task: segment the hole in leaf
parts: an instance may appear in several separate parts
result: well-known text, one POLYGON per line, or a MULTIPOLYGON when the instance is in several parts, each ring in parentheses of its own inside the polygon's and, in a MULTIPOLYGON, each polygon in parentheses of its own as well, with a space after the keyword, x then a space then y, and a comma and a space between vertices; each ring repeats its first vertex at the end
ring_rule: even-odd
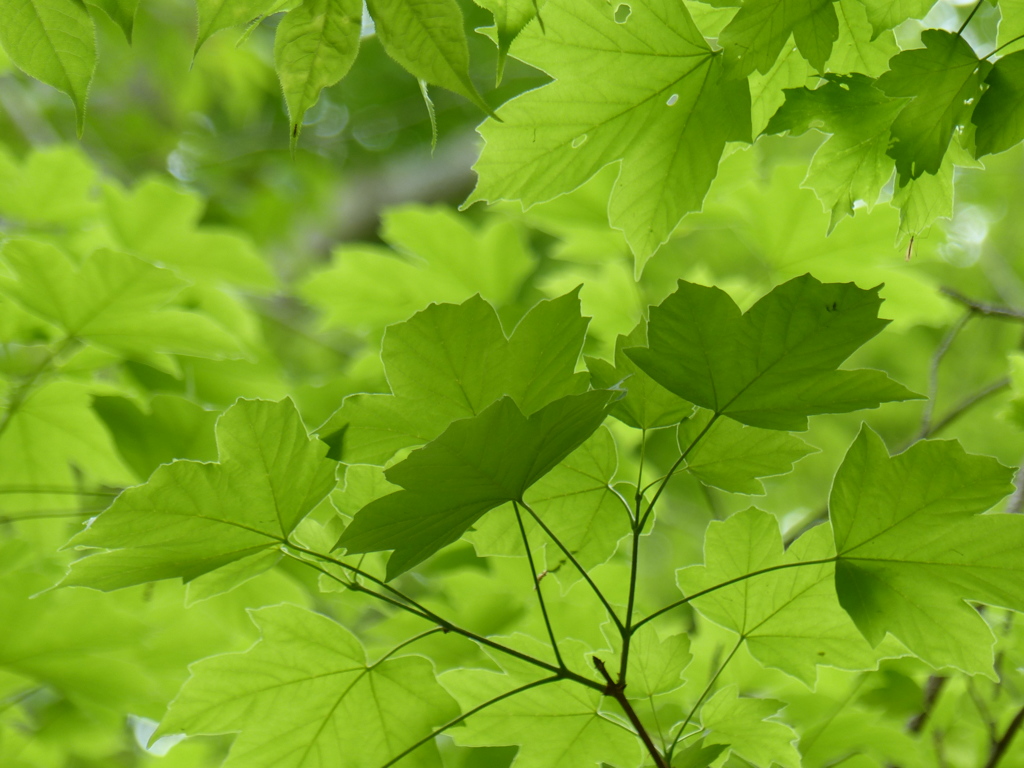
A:
POLYGON ((629 18, 632 11, 631 6, 625 3, 621 3, 617 7, 614 14, 615 23, 624 24, 629 18))
POLYGON ((679 99, 679 95, 673 92, 667 100, 666 104, 670 107, 675 105, 679 99))
POLYGON ((588 139, 588 134, 582 134, 574 139, 571 144, 572 148, 578 148, 584 144, 588 139))

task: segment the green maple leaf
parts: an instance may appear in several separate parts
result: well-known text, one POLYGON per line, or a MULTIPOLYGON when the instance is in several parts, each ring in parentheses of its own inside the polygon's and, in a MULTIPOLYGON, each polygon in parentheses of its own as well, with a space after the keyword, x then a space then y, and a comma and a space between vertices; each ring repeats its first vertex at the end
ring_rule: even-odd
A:
MULTIPOLYGON (((547 474, 526 491, 524 499, 584 568, 591 568, 606 561, 613 555, 618 543, 629 531, 629 522, 623 499, 612 487, 618 464, 617 447, 610 431, 603 426, 547 474)), ((470 538, 478 554, 482 556, 519 556, 523 554, 521 532, 513 514, 488 516, 478 521, 470 538)), ((548 546, 548 540, 531 517, 522 520, 529 536, 537 535, 537 544, 548 546)), ((559 578, 564 585, 579 577, 575 569, 560 572, 559 578)), ((549 552, 547 567, 551 569, 561 554, 549 552)))
POLYGON ((85 4, 74 0, 0 0, 0 15, 4 23, 0 25, 0 43, 12 61, 27 74, 69 95, 75 103, 78 135, 83 133, 87 97, 97 59, 95 27, 85 4))
POLYGON ((186 582, 217 568, 280 547, 303 518, 335 487, 335 462, 324 458, 328 446, 308 437, 292 401, 277 402, 240 400, 223 414, 217 423, 218 464, 182 460, 160 466, 145 484, 128 489, 84 531, 71 540, 69 547, 100 550, 74 562, 63 583, 109 590, 146 582, 180 577, 186 582))
POLYGON ((510 396, 524 413, 530 414, 559 397, 585 390, 587 375, 574 373, 586 331, 588 321, 580 316, 577 291, 556 299, 538 303, 506 338, 494 309, 477 295, 460 305, 433 305, 403 323, 387 328, 382 347, 382 357, 392 394, 355 395, 346 399, 342 407, 318 432, 325 436, 339 435, 343 444, 342 455, 347 463, 383 463, 404 447, 426 443, 438 436, 453 421, 479 414, 502 396, 510 396))
POLYGON ((801 756, 792 743, 797 737, 796 731, 784 723, 768 719, 782 709, 783 703, 772 699, 740 697, 734 685, 721 690, 705 703, 701 710, 701 724, 708 732, 704 739, 706 745, 725 744, 734 752, 755 765, 769 765, 776 763, 785 768, 798 768, 801 756))
POLYGON ((772 118, 765 130, 768 135, 785 131, 798 136, 813 127, 833 135, 815 152, 804 185, 812 189, 831 216, 829 232, 846 216, 853 215, 855 203, 863 199, 872 208, 892 174, 893 161, 888 155, 891 124, 904 105, 902 101, 889 98, 874 87, 874 81, 863 75, 856 74, 849 76, 826 75, 824 84, 814 89, 787 89, 785 103, 772 118))
POLYGON ((494 32, 495 42, 498 49, 497 82, 501 82, 508 53, 514 39, 532 19, 538 15, 539 0, 475 0, 476 4, 492 13, 495 23, 494 32))
POLYGON ((985 81, 988 87, 980 99, 972 116, 972 121, 977 127, 975 138, 978 157, 1004 151, 1024 140, 1024 51, 1019 51, 999 59, 988 74, 985 81))
POLYGON ((500 121, 487 120, 479 130, 486 143, 475 169, 479 176, 478 186, 468 201, 519 200, 526 207, 574 190, 610 163, 622 162, 608 208, 611 225, 623 230, 640 266, 666 240, 686 213, 700 208, 727 142, 750 140, 750 106, 747 82, 724 79, 721 55, 714 54, 682 3, 665 0, 633 5, 629 19, 621 25, 614 20, 614 6, 600 0, 550 0, 544 7, 545 33, 535 24, 528 25, 514 42, 513 55, 552 76, 555 82, 511 100, 499 109, 500 121))
MULTIPOLYGON (((765 493, 761 478, 781 475, 792 471, 793 464, 816 450, 801 439, 787 433, 750 427, 731 420, 717 420, 687 456, 685 469, 704 483, 733 493, 760 494, 765 493)), ((699 414, 681 423, 678 428, 678 444, 684 449, 692 443, 708 424, 712 414, 702 410, 699 414)))
POLYGON ((276 0, 196 0, 198 23, 197 37, 194 49, 195 54, 211 36, 224 29, 249 23, 260 18, 277 5, 276 0))
POLYGON ((894 28, 909 18, 923 18, 934 4, 936 0, 861 0, 867 11, 867 16, 874 32, 874 36, 878 36, 881 32, 894 28))
POLYGON ((454 422, 438 438, 386 471, 386 479, 404 489, 376 500, 360 510, 337 543, 351 553, 395 550, 388 562, 387 579, 394 578, 460 537, 482 514, 505 503, 522 500, 525 491, 581 445, 602 424, 611 403, 618 393, 599 390, 559 398, 527 418, 510 397, 504 397, 475 417, 454 422))
POLYGON ((80 338, 102 347, 129 354, 174 353, 205 357, 235 357, 239 355, 238 342, 220 326, 204 315, 165 307, 187 285, 171 271, 154 266, 132 256, 107 250, 95 251, 78 267, 61 251, 49 244, 27 240, 13 240, 4 245, 3 257, 14 277, 0 278, 0 289, 30 312, 59 326, 69 338, 80 338))
POLYGON ((683 685, 682 674, 692 660, 689 635, 684 634, 672 635, 663 640, 659 639, 653 628, 648 625, 634 634, 631 640, 627 678, 629 682, 626 691, 631 698, 643 698, 674 691, 683 685))
POLYGON ((839 36, 839 24, 833 0, 747 0, 721 34, 717 40, 725 50, 728 69, 733 76, 744 78, 756 70, 766 74, 772 67, 792 34, 800 52, 817 72, 822 72, 831 54, 833 45, 839 36))
MULTIPOLYGON (((777 668, 814 686, 818 665, 857 670, 876 668, 880 653, 872 649, 840 605, 835 590, 832 563, 778 569, 722 588, 694 600, 693 605, 709 619, 739 634, 754 657, 767 666, 777 668)), ((678 570, 677 581, 684 594, 691 594, 757 571, 790 563, 830 559, 834 554, 828 526, 816 526, 785 551, 777 520, 769 514, 752 508, 719 522, 711 522, 705 537, 705 564, 678 570)))
POLYGON ((648 348, 628 348, 627 355, 655 380, 684 399, 748 425, 771 429, 802 430, 807 428, 807 416, 876 407, 882 402, 915 398, 911 392, 876 370, 841 371, 835 369, 855 350, 879 332, 888 322, 877 317, 880 286, 866 291, 852 284, 823 284, 807 274, 778 286, 743 314, 729 296, 721 290, 679 281, 679 289, 649 313, 648 348))
POLYGON ((522 283, 535 267, 535 260, 525 248, 519 230, 512 221, 501 219, 478 229, 469 225, 465 218, 446 208, 405 205, 386 210, 382 215, 381 238, 395 250, 367 245, 342 246, 334 251, 331 266, 315 272, 300 284, 298 295, 323 312, 325 325, 376 331, 389 324, 405 320, 431 303, 462 303, 477 293, 496 307, 514 301, 522 283))
MULTIPOLYGON (((382 765, 438 726, 460 714, 455 702, 436 681, 431 663, 420 656, 389 657, 370 663, 359 640, 335 621, 297 606, 279 605, 249 612, 262 637, 249 651, 215 656, 192 665, 191 676, 172 703, 154 738, 180 732, 188 735, 238 733, 223 768, 269 768, 287 765, 296 768, 328 768, 382 765)), ((432 743, 415 750, 401 764, 429 768, 442 765, 436 747, 432 743)))
POLYGON ((1013 472, 990 457, 967 455, 956 441, 921 441, 903 453, 891 458, 878 435, 865 427, 850 449, 834 480, 829 505, 837 552, 836 585, 840 601, 869 642, 877 644, 888 631, 926 661, 936 666, 952 666, 972 674, 992 674, 992 634, 978 612, 964 601, 968 599, 1024 611, 1024 518, 1015 515, 981 514, 1012 490, 1013 472))
POLYGON ((981 94, 982 83, 989 65, 978 58, 969 44, 959 35, 942 30, 929 29, 922 32, 923 48, 901 52, 890 61, 890 70, 877 79, 877 87, 888 96, 908 98, 908 102, 893 122, 891 131, 894 142, 888 154, 895 159, 902 184, 925 173, 937 174, 955 130, 968 124, 975 104, 981 94))
POLYGON ((97 205, 91 194, 97 179, 96 168, 78 147, 57 145, 32 152, 20 163, 0 148, 0 209, 6 218, 41 227, 79 225, 95 216, 97 205))
POLYGON ((629 426, 642 430, 653 429, 677 424, 693 412, 692 405, 666 389, 649 376, 633 362, 625 352, 626 348, 647 343, 645 324, 641 324, 627 336, 619 336, 615 343, 614 366, 601 358, 587 357, 586 361, 594 386, 598 388, 609 388, 616 387, 626 390, 626 396, 612 407, 611 414, 629 426))
POLYGON ((298 137, 305 112, 316 104, 323 88, 336 84, 345 76, 356 59, 360 38, 362 14, 362 3, 358 0, 306 0, 287 14, 277 27, 274 46, 275 66, 282 86, 291 123, 290 133, 293 146, 298 137))

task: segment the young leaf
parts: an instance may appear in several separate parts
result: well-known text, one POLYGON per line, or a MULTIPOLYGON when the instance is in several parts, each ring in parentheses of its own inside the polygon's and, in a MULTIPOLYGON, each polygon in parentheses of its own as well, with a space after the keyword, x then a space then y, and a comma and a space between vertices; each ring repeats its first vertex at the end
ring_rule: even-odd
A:
POLYGON ((405 571, 457 539, 484 513, 507 502, 522 500, 524 492, 579 446, 600 426, 616 393, 599 390, 560 398, 527 418, 510 397, 504 397, 475 417, 454 422, 441 436, 385 472, 388 480, 404 489, 374 501, 360 511, 337 543, 351 553, 394 550, 387 567, 388 580, 405 571))
POLYGON ((194 52, 195 54, 213 34, 224 29, 245 24, 259 18, 276 5, 276 0, 195 0, 198 18, 198 32, 194 52))
MULTIPOLYGON (((856 670, 875 669, 880 653, 871 649, 837 600, 831 562, 780 569, 744 580, 693 600, 694 607, 710 619, 742 636, 751 654, 766 666, 777 668, 813 687, 819 665, 856 670)), ((752 508, 721 521, 711 522, 705 537, 705 564, 679 570, 676 577, 683 594, 691 594, 760 570, 792 563, 829 559, 834 555, 828 526, 818 526, 802 536, 788 551, 784 550, 778 524, 772 515, 752 508)))
POLYGON ((968 599, 1024 611, 1024 518, 1011 514, 980 515, 1012 490, 1013 471, 990 457, 969 455, 954 441, 924 441, 891 458, 879 436, 863 427, 836 475, 829 504, 838 558, 835 578, 839 599, 869 642, 876 645, 888 631, 931 665, 955 667, 971 674, 992 674, 992 633, 976 610, 964 602, 968 599))
POLYGON ((815 89, 787 89, 785 103, 772 118, 764 132, 770 134, 787 131, 795 137, 814 127, 833 134, 817 151, 811 161, 805 184, 813 190, 831 216, 829 231, 845 216, 853 215, 855 202, 863 200, 872 207, 892 174, 893 161, 888 155, 891 125, 903 105, 901 100, 891 99, 875 88, 872 79, 855 73, 849 76, 826 75, 824 84, 815 89))
POLYGON ((513 40, 532 19, 536 17, 539 0, 475 0, 476 4, 490 11, 494 17, 495 27, 495 41, 498 49, 497 82, 501 82, 508 53, 513 40))
POLYGON ((705 703, 701 710, 701 726, 709 732, 704 741, 707 745, 720 744, 728 746, 731 750, 754 765, 767 766, 776 763, 785 768, 799 768, 801 757, 792 743, 797 736, 793 729, 784 723, 768 719, 782 708, 784 703, 770 699, 740 697, 734 685, 721 690, 705 703))
POLYGON ((979 101, 971 120, 978 127, 975 136, 977 157, 1002 152, 1024 140, 1024 51, 1017 51, 998 60, 986 77, 988 88, 979 101))
POLYGON ((465 97, 487 114, 491 114, 491 109, 482 98, 469 76, 469 51, 464 29, 462 12, 456 0, 367 0, 367 6, 375 24, 378 37, 387 53, 413 76, 430 84, 439 86, 465 97))
POLYGON ((131 44, 135 17, 140 0, 86 0, 87 3, 103 10, 111 20, 120 27, 128 43, 131 44))
POLYGON ((685 634, 673 635, 661 641, 650 624, 639 630, 631 640, 628 672, 626 678, 630 681, 626 691, 631 698, 644 698, 677 690, 683 683, 682 674, 692 660, 689 636, 685 634))
POLYGON ((280 546, 301 520, 335 487, 335 462, 324 458, 328 446, 308 436, 293 403, 240 400, 217 421, 218 464, 179 460, 159 467, 146 484, 130 488, 68 545, 73 547, 104 550, 75 561, 63 583, 111 590, 136 584, 179 577, 187 582, 218 567, 280 546))
POLYGON ((894 28, 906 20, 911 18, 920 19, 924 17, 935 3, 936 0, 860 0, 866 8, 869 21, 876 37, 884 31, 894 28))
MULTIPOLYGON (((686 458, 686 470, 706 484, 729 492, 758 495, 765 493, 761 478, 785 474, 792 471, 793 464, 816 450, 801 439, 787 433, 750 427, 731 420, 717 420, 686 458)), ((678 443, 684 449, 690 445, 705 428, 712 414, 702 410, 699 414, 681 423, 678 428, 678 443)))
POLYGON ((939 29, 928 29, 921 33, 925 48, 903 51, 890 61, 890 70, 877 79, 877 87, 888 96, 909 98, 908 102, 894 121, 891 131, 894 142, 888 154, 895 159, 902 184, 925 173, 934 174, 938 173, 951 138, 958 127, 967 125, 975 104, 981 94, 982 83, 989 65, 979 60, 969 44, 959 35, 939 29))
POLYGON ((355 60, 358 50, 361 30, 362 0, 305 0, 302 4, 288 12, 277 28, 274 47, 275 68, 280 79, 291 123, 290 133, 293 144, 297 140, 305 112, 315 105, 323 88, 336 84, 346 75, 355 60))
POLYGON ((165 307, 187 284, 170 271, 154 266, 129 255, 107 250, 95 251, 78 268, 57 248, 47 243, 15 239, 3 247, 3 258, 13 273, 13 278, 0 278, 0 289, 30 312, 56 324, 67 334, 122 353, 169 353, 218 358, 240 356, 238 342, 220 326, 204 315, 165 307))
POLYGON ((346 399, 342 407, 318 432, 326 437, 343 429, 343 459, 348 463, 383 463, 404 447, 426 443, 438 436, 453 421, 478 414, 502 396, 510 396, 526 415, 534 412, 553 400, 586 390, 586 375, 573 372, 584 341, 588 320, 580 317, 578 291, 550 301, 540 302, 523 318, 510 338, 506 338, 494 309, 477 295, 460 305, 433 305, 403 323, 388 328, 383 341, 382 358, 393 394, 356 395, 346 399))
POLYGON ((735 77, 744 78, 756 70, 765 73, 771 69, 791 34, 801 53, 817 72, 823 72, 839 34, 839 26, 833 0, 747 0, 717 39, 725 52, 728 70, 735 77))
POLYGON ((83 132, 87 97, 97 58, 94 24, 84 4, 75 0, 0 0, 0 43, 12 61, 27 74, 69 95, 76 106, 78 135, 83 132))
POLYGON ((668 238, 685 213, 700 209, 727 141, 750 141, 750 103, 747 82, 724 79, 721 57, 714 54, 682 3, 664 0, 633 4, 629 19, 620 25, 614 18, 615 7, 601 0, 550 0, 544 5, 545 32, 536 24, 526 27, 515 42, 515 56, 553 76, 555 82, 510 100, 498 111, 502 122, 487 120, 479 130, 486 143, 475 169, 480 181, 466 204, 474 201, 520 200, 526 207, 573 191, 607 165, 621 161, 621 169, 610 199, 609 216, 612 226, 623 230, 640 266, 668 238))
POLYGON ((659 383, 686 400, 749 425, 771 429, 806 430, 808 415, 844 412, 875 407, 882 402, 911 399, 915 395, 880 372, 835 370, 851 353, 879 332, 888 322, 877 317, 880 286, 866 291, 853 284, 823 284, 807 274, 778 286, 743 315, 724 291, 680 281, 677 291, 649 313, 648 348, 626 349, 627 355, 659 383))
POLYGON ((614 366, 600 358, 587 357, 586 362, 595 388, 611 388, 616 387, 626 390, 627 395, 613 406, 610 414, 631 427, 645 430, 674 425, 686 418, 694 411, 692 406, 662 386, 640 369, 625 353, 625 348, 646 343, 646 326, 642 324, 627 336, 619 336, 616 341, 614 366))
MULTIPOLYGON (((249 651, 211 657, 191 666, 191 673, 153 738, 178 733, 193 735, 239 733, 222 768, 274 768, 285 765, 295 768, 334 768, 341 765, 380 766, 459 713, 457 704, 436 681, 431 663, 420 656, 392 657, 370 664, 359 640, 335 621, 297 606, 280 605, 249 611, 262 637, 249 651)), ((403 767, 434 768, 441 765, 435 744, 421 746, 402 762, 403 767)))

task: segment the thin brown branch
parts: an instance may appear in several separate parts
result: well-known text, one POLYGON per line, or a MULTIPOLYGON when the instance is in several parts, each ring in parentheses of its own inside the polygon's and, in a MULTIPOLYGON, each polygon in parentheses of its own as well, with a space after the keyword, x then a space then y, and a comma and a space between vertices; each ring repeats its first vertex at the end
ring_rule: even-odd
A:
POLYGON ((1017 713, 998 742, 994 745, 986 762, 984 768, 995 768, 1008 750, 1014 738, 1024 723, 1024 707, 1017 713))
POLYGON ((944 286, 939 290, 942 294, 965 306, 974 312, 989 317, 1018 321, 1024 321, 1024 311, 1013 308, 973 299, 950 287, 944 286))
POLYGON ((616 701, 624 711, 653 760, 657 768, 669 768, 669 764, 656 746, 625 694, 625 682, 615 682, 609 673, 603 660, 594 655, 593 662, 596 669, 607 682, 603 693, 616 701))

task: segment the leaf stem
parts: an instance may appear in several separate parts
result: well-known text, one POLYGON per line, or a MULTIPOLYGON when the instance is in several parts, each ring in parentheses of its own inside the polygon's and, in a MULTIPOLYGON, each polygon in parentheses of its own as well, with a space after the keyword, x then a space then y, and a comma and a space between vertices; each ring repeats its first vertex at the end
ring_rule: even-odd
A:
POLYGON ((289 545, 296 550, 335 564, 384 587, 396 595, 398 599, 378 592, 354 581, 346 581, 328 570, 285 549, 285 554, 355 591, 368 595, 437 625, 445 632, 452 632, 485 646, 540 668, 598 691, 603 690, 603 686, 599 682, 592 680, 565 668, 560 668, 454 624, 431 611, 403 593, 391 587, 366 572, 335 559, 295 545, 289 545))
POLYGON ((32 512, 5 514, 7 513, 0 513, 0 525, 20 521, 29 521, 39 519, 64 519, 88 517, 98 514, 108 508, 102 506, 101 508, 82 510, 47 510, 32 512))
POLYGON ((500 695, 480 704, 446 723, 418 741, 381 766, 381 768, 389 768, 417 749, 441 734, 475 714, 503 700, 537 687, 558 681, 565 678, 559 675, 554 675, 524 685, 506 692, 500 695))
POLYGON ((592 660, 595 667, 606 681, 604 693, 614 699, 622 708, 637 732, 646 749, 653 759, 657 768, 670 768, 665 758, 657 748, 642 722, 624 693, 626 685, 622 680, 615 682, 610 675, 602 659, 594 655, 592 660))
POLYGON ((982 58, 986 60, 990 58, 1000 51, 1021 40, 1024 39, 1024 34, 1020 34, 1003 44, 999 46, 991 52, 982 58))
POLYGON ((636 632, 643 625, 663 614, 675 608, 688 603, 700 597, 736 583, 761 575, 776 571, 795 567, 826 564, 838 561, 838 555, 829 558, 780 564, 742 575, 686 596, 679 600, 654 612, 632 626, 632 632, 636 632))
POLYGON ((537 597, 540 608, 547 630, 554 655, 560 668, 564 668, 565 664, 561 654, 545 603, 540 582, 537 577, 537 572, 528 538, 517 502, 513 501, 513 507, 527 557, 532 585, 537 597))
POLYGON ((391 657, 402 649, 428 636, 444 631, 443 627, 437 626, 416 635, 400 643, 368 666, 367 669, 372 669, 391 657))
POLYGON ((11 399, 0 423, 0 438, 4 435, 14 417, 27 400, 32 389, 39 378, 56 358, 66 350, 74 340, 72 336, 67 336, 56 345, 49 352, 29 374, 12 394, 11 399))
POLYGON ((686 718, 677 731, 667 751, 667 755, 670 761, 675 748, 686 728, 692 720, 699 708, 711 691, 724 670, 736 653, 744 640, 744 636, 741 635, 736 644, 714 674, 708 683, 698 699, 689 712, 686 718))
POLYGON ((978 0, 974 7, 970 12, 960 27, 957 31, 957 36, 962 36, 962 34, 985 0, 978 0))
POLYGON ((938 391, 940 365, 956 338, 966 325, 974 316, 976 311, 972 308, 968 308, 958 321, 953 325, 945 335, 936 350, 931 361, 929 375, 928 398, 924 406, 919 433, 919 440, 929 433, 938 391))
POLYGON ((533 518, 549 537, 569 560, 592 589, 605 608, 620 632, 624 631, 624 626, 607 599, 587 571, 536 513, 524 500, 520 499, 518 502, 533 518))
POLYGON ((1017 713, 999 740, 993 747, 984 768, 995 768, 1008 750, 1014 738, 1024 723, 1024 707, 1017 713))

